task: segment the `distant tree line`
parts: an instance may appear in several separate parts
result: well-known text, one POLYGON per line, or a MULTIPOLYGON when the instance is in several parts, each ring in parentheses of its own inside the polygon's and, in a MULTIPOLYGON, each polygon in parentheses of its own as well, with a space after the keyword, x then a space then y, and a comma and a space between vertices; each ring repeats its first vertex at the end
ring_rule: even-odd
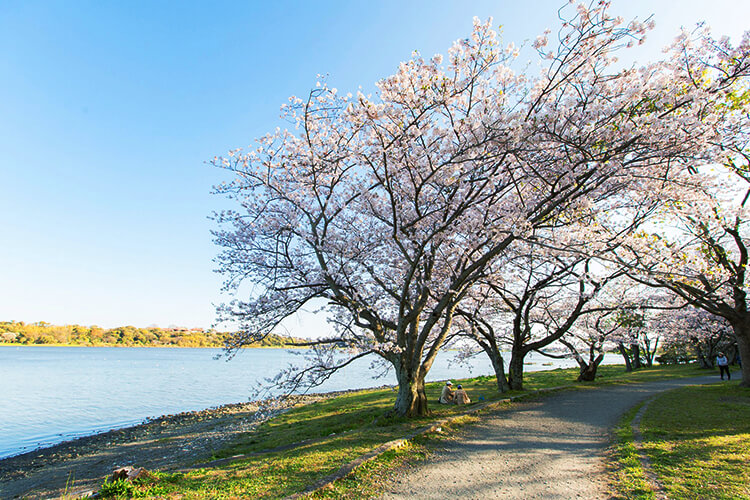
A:
MULTIPOLYGON (((31 323, 8 321, 0 323, 0 344, 47 345, 111 346, 150 347, 223 347, 226 337, 231 333, 217 331, 213 329, 189 328, 160 328, 156 327, 142 328, 131 326, 123 326, 107 329, 96 326, 66 325, 54 325, 43 321, 31 323)), ((282 347, 291 342, 300 342, 300 340, 273 334, 248 347, 282 347)))

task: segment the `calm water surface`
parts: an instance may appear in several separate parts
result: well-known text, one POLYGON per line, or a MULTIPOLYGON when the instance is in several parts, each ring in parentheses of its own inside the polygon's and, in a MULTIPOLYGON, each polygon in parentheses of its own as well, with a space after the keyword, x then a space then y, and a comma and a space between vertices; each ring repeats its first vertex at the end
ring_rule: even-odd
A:
MULTIPOLYGON (((263 378, 271 376, 289 363, 302 361, 285 349, 245 349, 230 361, 213 359, 220 349, 44 347, 0 346, 0 459, 74 438, 142 422, 146 418, 246 401, 263 378)), ((396 383, 393 373, 381 379, 373 379, 374 372, 369 369, 370 360, 363 359, 335 375, 315 391, 320 392, 369 387, 396 383)), ((433 380, 492 374, 492 369, 484 356, 474 359, 471 366, 451 364, 451 352, 439 355, 428 377, 433 380)), ((561 366, 573 366, 576 362, 553 360, 535 354, 526 368, 531 371, 561 366)))

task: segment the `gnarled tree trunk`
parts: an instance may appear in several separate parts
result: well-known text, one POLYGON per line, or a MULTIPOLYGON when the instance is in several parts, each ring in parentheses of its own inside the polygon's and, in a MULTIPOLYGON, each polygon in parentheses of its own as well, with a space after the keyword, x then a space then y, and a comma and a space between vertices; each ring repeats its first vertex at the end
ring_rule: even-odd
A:
POLYGON ((401 370, 397 369, 397 376, 399 384, 399 388, 395 404, 393 410, 398 416, 414 417, 427 415, 429 411, 427 397, 426 398, 424 377, 420 375, 420 370, 401 370))
POLYGON ((509 369, 508 382, 511 390, 523 390, 523 364, 526 352, 519 350, 514 350, 512 353, 509 365, 509 369))
POLYGON ((595 380, 597 370, 605 355, 602 353, 588 363, 586 363, 580 356, 578 360, 580 371, 577 381, 591 381, 595 380))
POLYGON ((642 368, 640 352, 640 347, 638 343, 632 343, 631 346, 632 361, 633 365, 633 369, 638 369, 642 368))
POLYGON ((598 356, 593 356, 596 352, 596 348, 593 344, 589 349, 589 358, 588 362, 583 358, 574 345, 561 337, 560 342, 567 347, 578 363, 580 371, 577 380, 578 382, 585 381, 591 381, 595 380, 596 374, 598 367, 604 358, 604 352, 599 352, 598 356))
POLYGON ((478 342, 490 359, 495 373, 498 391, 502 393, 508 391, 510 387, 504 371, 504 360, 499 347, 492 337, 490 337, 484 341, 478 342))

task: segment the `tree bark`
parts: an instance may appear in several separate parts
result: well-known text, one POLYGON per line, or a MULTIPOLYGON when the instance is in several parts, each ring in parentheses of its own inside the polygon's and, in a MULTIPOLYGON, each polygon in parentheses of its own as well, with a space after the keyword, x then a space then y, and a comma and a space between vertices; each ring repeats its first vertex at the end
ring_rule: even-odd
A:
POLYGON ((577 381, 591 381, 595 380, 597 370, 604 357, 604 354, 600 354, 595 358, 597 359, 591 360, 588 364, 579 359, 580 373, 577 381))
POLYGON ((622 342, 618 342, 618 349, 624 359, 626 367, 626 372, 630 372, 634 370, 633 369, 630 359, 630 357, 627 352, 622 342))
POLYGON ((713 368, 713 360, 705 356, 702 349, 698 344, 695 347, 697 361, 698 361, 700 368, 705 369, 709 369, 713 368))
POLYGON ((653 367, 653 362, 658 345, 659 341, 659 337, 657 337, 654 342, 652 348, 650 340, 644 344, 647 346, 644 350, 644 356, 646 363, 647 368, 653 367))
POLYGON ((478 342, 490 359, 495 373, 498 390, 500 393, 507 392, 510 388, 504 370, 504 360, 501 352, 496 342, 488 337, 487 342, 478 342))
POLYGON ((742 380, 739 386, 750 388, 750 315, 749 315, 740 321, 732 322, 732 326, 735 334, 736 339, 741 362, 741 368, 742 380))
POLYGON ((514 351, 512 353, 509 365, 509 371, 508 382, 511 390, 523 390, 523 366, 524 358, 526 353, 522 351, 514 351))
POLYGON ((425 392, 424 377, 419 375, 420 370, 397 370, 397 376, 399 384, 399 389, 393 411, 396 415, 410 418, 427 415, 429 413, 427 397, 425 392))
POLYGON ((640 348, 639 344, 635 343, 631 345, 631 349, 633 368, 636 370, 642 368, 640 353, 640 348))
POLYGON ((506 377, 504 370, 504 361, 501 354, 497 353, 491 357, 493 366, 495 373, 497 383, 498 391, 502 393, 510 390, 510 386, 506 377))

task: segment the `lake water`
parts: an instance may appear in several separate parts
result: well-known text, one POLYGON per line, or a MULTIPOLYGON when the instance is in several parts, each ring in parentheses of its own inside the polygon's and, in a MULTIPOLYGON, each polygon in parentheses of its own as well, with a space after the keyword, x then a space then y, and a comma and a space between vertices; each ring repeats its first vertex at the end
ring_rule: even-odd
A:
MULTIPOLYGON (((139 423, 148 418, 246 401, 264 378, 271 376, 289 363, 302 361, 285 349, 244 349, 231 361, 213 359, 220 349, 44 347, 0 346, 0 459, 74 438, 139 423)), ((393 371, 384 378, 374 379, 369 360, 363 358, 335 375, 313 391, 322 392, 370 387, 396 383, 393 371)), ((439 355, 429 374, 428 381, 493 374, 487 357, 478 356, 467 366, 450 363, 454 355, 449 352, 439 355)), ((553 360, 534 353, 528 360, 527 370, 531 371, 576 365, 573 360, 553 360)), ((620 362, 616 356, 608 355, 606 362, 620 362)))

